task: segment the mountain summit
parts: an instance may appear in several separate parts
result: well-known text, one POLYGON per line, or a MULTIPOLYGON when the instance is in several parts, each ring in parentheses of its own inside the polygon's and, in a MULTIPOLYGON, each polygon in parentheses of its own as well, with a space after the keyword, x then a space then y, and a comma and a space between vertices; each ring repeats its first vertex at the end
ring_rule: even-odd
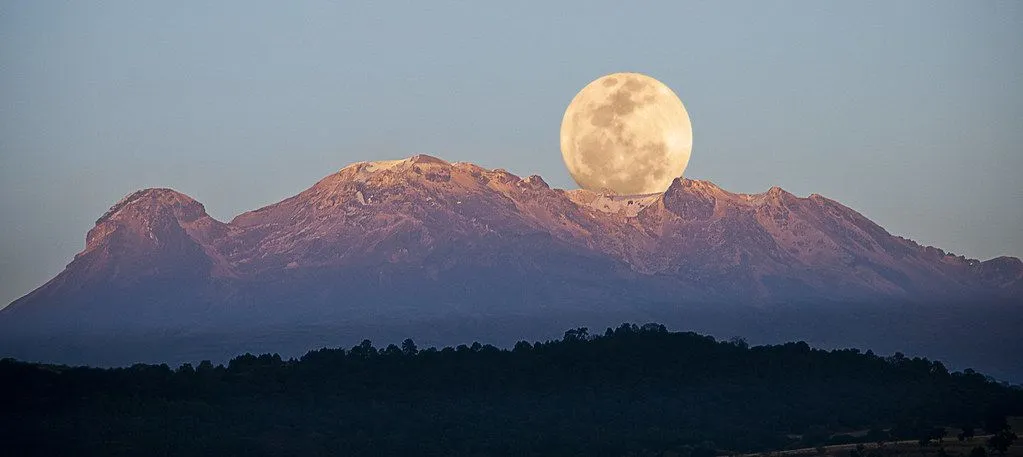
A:
MULTIPOLYGON (((113 206, 87 235, 86 247, 56 278, 11 305, 4 313, 9 318, 30 310, 52 308, 87 318, 98 305, 127 318, 158 285, 189 290, 187 300, 204 302, 224 313, 237 298, 275 318, 290 313, 293 305, 334 315, 351 306, 380 308, 413 301, 420 307, 457 306, 526 308, 563 301, 609 305, 619 296, 635 300, 711 302, 730 299, 760 303, 817 298, 860 300, 909 299, 1020 295, 1023 267, 1017 258, 999 258, 984 262, 962 258, 894 236, 855 211, 817 194, 802 199, 776 186, 761 194, 732 194, 707 181, 677 178, 663 194, 612 196, 587 191, 551 189, 540 176, 521 178, 503 170, 489 170, 470 163, 450 163, 424 154, 402 160, 354 163, 323 179, 300 194, 222 223, 208 216, 200 202, 167 188, 136 191, 113 206)), ((182 303, 165 310, 171 320, 182 303)), ((174 298, 160 293, 159 302, 174 298)))
POLYGON ((677 178, 663 194, 619 196, 552 188, 538 175, 521 178, 506 171, 419 155, 402 160, 353 163, 289 199, 235 217, 227 224, 209 217, 200 203, 171 189, 148 189, 135 192, 113 206, 87 235, 85 249, 55 278, 0 312, 0 324, 17 332, 36 331, 40 333, 203 330, 247 328, 437 317, 477 320, 495 316, 545 316, 604 313, 627 317, 636 307, 673 313, 688 306, 713 307, 721 303, 750 305, 759 310, 790 303, 920 303, 1010 299, 1018 303, 1023 295, 1023 266, 1018 258, 1000 258, 983 262, 954 256, 891 234, 852 209, 817 194, 802 199, 776 186, 761 194, 732 194, 707 181, 677 178))

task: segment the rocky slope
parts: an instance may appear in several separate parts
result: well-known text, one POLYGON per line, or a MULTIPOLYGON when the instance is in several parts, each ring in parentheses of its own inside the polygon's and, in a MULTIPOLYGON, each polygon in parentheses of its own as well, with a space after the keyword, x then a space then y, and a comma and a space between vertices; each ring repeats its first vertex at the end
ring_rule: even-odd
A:
POLYGON ((583 190, 553 190, 538 176, 521 178, 506 172, 419 155, 404 160, 353 163, 290 199, 240 215, 227 224, 211 219, 197 201, 168 189, 148 189, 133 193, 111 208, 88 234, 85 248, 59 276, 0 312, 0 320, 46 322, 90 328, 124 325, 219 325, 224 322, 249 324, 371 317, 396 312, 477 315, 575 309, 621 309, 624 303, 750 303, 762 306, 782 302, 820 300, 862 301, 1000 298, 1018 301, 1023 295, 1023 266, 1018 258, 999 258, 984 262, 956 257, 893 235, 850 208, 816 194, 802 199, 776 187, 761 194, 733 194, 705 181, 677 178, 664 194, 607 197, 583 190))

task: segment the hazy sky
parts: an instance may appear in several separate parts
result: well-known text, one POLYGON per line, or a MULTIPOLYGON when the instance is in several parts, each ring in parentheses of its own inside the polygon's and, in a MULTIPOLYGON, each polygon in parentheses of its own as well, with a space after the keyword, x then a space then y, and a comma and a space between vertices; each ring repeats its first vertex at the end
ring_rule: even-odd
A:
POLYGON ((576 92, 596 77, 621 70, 648 73, 672 87, 686 105, 693 122, 694 150, 686 176, 710 180, 734 192, 760 192, 776 184, 802 197, 817 192, 855 208, 893 233, 970 257, 1023 256, 1023 59, 1023 2, 875 2, 623 2, 304 2, 94 2, 4 1, 0 8, 0 307, 57 274, 84 245, 85 233, 108 207, 127 194, 142 187, 171 187, 202 201, 220 221, 295 194, 350 162, 430 154, 527 175, 540 174, 555 187, 574 187, 560 157, 558 135, 563 111, 576 92))

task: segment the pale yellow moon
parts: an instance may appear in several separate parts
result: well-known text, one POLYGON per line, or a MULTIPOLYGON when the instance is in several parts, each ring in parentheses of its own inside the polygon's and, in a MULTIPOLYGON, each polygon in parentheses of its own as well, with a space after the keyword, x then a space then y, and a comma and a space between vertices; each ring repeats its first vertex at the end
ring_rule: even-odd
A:
POLYGON ((592 191, 622 195, 644 194, 664 192, 675 178, 682 176, 690 157, 692 146, 692 129, 688 113, 677 95, 663 83, 651 77, 637 73, 615 73, 598 78, 587 85, 573 98, 564 115, 560 133, 561 149, 564 161, 571 175, 579 186, 592 191))

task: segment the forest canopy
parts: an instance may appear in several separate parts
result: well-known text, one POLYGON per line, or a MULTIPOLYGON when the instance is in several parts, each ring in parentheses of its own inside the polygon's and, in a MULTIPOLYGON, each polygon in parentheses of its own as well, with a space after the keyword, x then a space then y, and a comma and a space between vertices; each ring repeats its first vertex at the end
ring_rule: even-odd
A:
POLYGON ((8 359, 1 360, 0 428, 5 445, 18 450, 17 455, 242 455, 619 455, 672 452, 693 457, 820 445, 837 440, 917 439, 943 426, 985 428, 1023 412, 1023 389, 997 382, 971 370, 951 372, 939 362, 896 354, 885 357, 854 349, 818 350, 803 342, 751 347, 740 338, 724 341, 693 333, 670 332, 661 324, 624 324, 594 335, 585 328, 570 329, 560 341, 520 342, 508 350, 478 343, 454 347, 420 349, 412 339, 378 348, 367 340, 351 348, 319 349, 291 361, 274 354, 237 356, 225 366, 204 361, 194 366, 143 365, 108 369, 31 364, 8 359), (849 432, 868 430, 858 438, 849 432))

